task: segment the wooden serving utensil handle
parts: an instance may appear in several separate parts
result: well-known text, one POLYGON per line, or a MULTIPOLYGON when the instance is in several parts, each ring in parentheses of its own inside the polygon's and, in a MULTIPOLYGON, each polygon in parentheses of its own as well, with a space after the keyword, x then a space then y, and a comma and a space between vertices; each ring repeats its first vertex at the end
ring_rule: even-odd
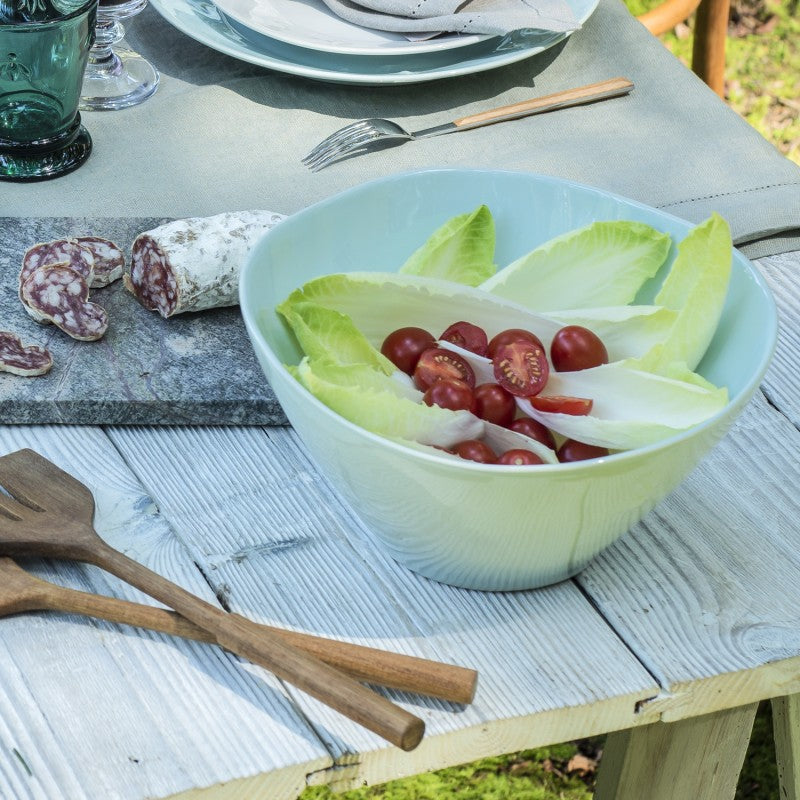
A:
POLYGON ((419 744, 424 733, 424 722, 361 684, 351 677, 299 649, 263 627, 241 616, 229 614, 215 607, 102 542, 82 555, 82 560, 95 564, 168 606, 213 635, 217 644, 263 667, 404 750, 412 750, 419 744))
POLYGON ((583 104, 628 93, 635 85, 626 78, 614 78, 596 83, 489 110, 455 120, 453 124, 459 129, 473 128, 501 121, 519 118, 546 111, 583 104))
MULTIPOLYGON (((470 703, 474 697, 477 681, 477 671, 468 668, 265 625, 253 623, 300 649, 360 680, 392 688, 426 695, 457 703, 470 703)), ((215 636, 173 611, 64 587, 28 576, 41 585, 37 597, 37 607, 95 617, 209 643, 217 643, 215 636)))

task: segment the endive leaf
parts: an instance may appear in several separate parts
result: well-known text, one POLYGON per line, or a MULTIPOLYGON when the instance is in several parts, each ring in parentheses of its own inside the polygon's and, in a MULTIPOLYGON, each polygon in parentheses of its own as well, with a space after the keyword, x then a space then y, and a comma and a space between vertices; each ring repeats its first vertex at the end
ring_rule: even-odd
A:
POLYGON ((435 338, 457 320, 467 320, 484 328, 489 338, 509 327, 525 328, 535 333, 547 347, 562 324, 544 315, 535 313, 509 301, 494 297, 481 290, 444 280, 392 273, 374 272, 352 272, 328 275, 312 280, 291 294, 280 306, 282 314, 297 303, 310 302, 346 314, 374 347, 379 348, 387 334, 400 327, 417 326, 429 331, 435 338))
POLYGON ((600 221, 556 237, 500 270, 482 284, 481 288, 537 311, 623 305, 631 303, 644 282, 654 276, 667 257, 671 243, 670 236, 642 223, 631 221, 600 221))
POLYGON ((344 364, 366 364, 388 376, 397 370, 393 363, 372 346, 353 323, 350 317, 333 309, 307 302, 282 303, 276 310, 286 319, 305 354, 312 359, 325 359, 344 364))
POLYGON ((655 305, 624 305, 620 306, 578 309, 548 312, 547 316, 557 320, 564 325, 580 325, 594 332, 604 342, 610 361, 644 356, 668 337, 678 317, 678 311, 655 305))
POLYGON ((305 357, 296 368, 296 376, 311 393, 335 412, 371 432, 391 438, 413 440, 420 443, 440 447, 450 447, 462 441, 482 437, 484 430, 484 423, 468 411, 455 411, 425 404, 401 394, 399 382, 363 365, 343 365, 312 361, 305 357))
POLYGON ((699 364, 716 330, 726 298, 732 265, 732 243, 729 224, 715 212, 709 219, 692 229, 679 244, 676 258, 660 290, 654 300, 654 304, 675 310, 678 316, 666 339, 643 358, 641 368, 661 373, 669 370, 671 364, 684 363, 691 370, 699 364))
POLYGON ((705 381, 690 382, 632 369, 621 363, 612 363, 590 369, 572 372, 552 373, 541 396, 566 395, 593 399, 591 415, 581 417, 537 411, 527 399, 518 400, 519 408, 561 435, 590 444, 622 450, 648 445, 705 421, 723 409, 728 401, 727 389, 711 387, 705 381))
POLYGON ((495 273, 494 255, 495 247, 495 230, 494 221, 487 206, 482 205, 472 212, 456 216, 437 229, 421 247, 412 254, 398 272, 407 274, 441 278, 475 287, 495 273))

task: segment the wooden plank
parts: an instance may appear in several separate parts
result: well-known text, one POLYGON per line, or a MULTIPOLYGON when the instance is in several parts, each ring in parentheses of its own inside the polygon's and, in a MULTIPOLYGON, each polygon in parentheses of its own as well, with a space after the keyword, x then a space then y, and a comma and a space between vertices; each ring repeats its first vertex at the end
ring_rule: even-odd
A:
POLYGON ((593 602, 664 688, 664 694, 650 704, 665 721, 715 711, 800 690, 800 636, 796 610, 800 604, 800 554, 795 543, 800 504, 796 489, 800 476, 800 436, 792 425, 759 394, 715 450, 671 496, 577 577, 593 602))
MULTIPOLYGON (((262 797, 294 799, 306 783, 306 775, 331 763, 330 755, 274 677, 214 647, 73 616, 48 613, 19 615, 0 621, 0 749, 9 756, 0 768, 0 796, 9 800, 138 800, 163 797, 199 788, 261 777, 262 797)), ((0 453, 33 447, 87 484, 96 496, 96 529, 108 542, 213 603, 216 597, 107 437, 97 428, 50 427, 0 428, 0 453)), ((24 564, 36 574, 62 584, 147 602, 140 593, 92 567, 32 561, 24 564)))
POLYGON ((797 367, 800 350, 800 282, 798 278, 798 261, 800 257, 797 253, 788 253, 761 259, 757 263, 773 293, 779 314, 780 332, 772 363, 763 383, 763 390, 770 402, 778 408, 796 427, 800 427, 800 371, 797 367))
POLYGON ((413 753, 402 753, 299 693, 296 700, 336 755, 336 770, 312 777, 309 782, 336 783, 337 788, 382 781, 480 757, 647 722, 647 716, 636 714, 636 705, 659 689, 571 582, 532 592, 498 593, 473 592, 439 584, 416 575, 392 561, 314 467, 292 429, 157 429, 117 428, 109 433, 214 589, 230 608, 264 622, 475 667, 481 675, 475 703, 465 708, 409 695, 393 694, 406 708, 425 717, 428 734, 413 753))
POLYGON ((660 722, 630 730, 610 734, 606 740, 594 796, 596 800, 673 800, 677 798, 701 798, 705 800, 733 800, 746 752, 758 704, 753 704, 668 724, 660 722))
POLYGON ((772 699, 773 727, 781 800, 800 800, 800 694, 794 694, 772 699))

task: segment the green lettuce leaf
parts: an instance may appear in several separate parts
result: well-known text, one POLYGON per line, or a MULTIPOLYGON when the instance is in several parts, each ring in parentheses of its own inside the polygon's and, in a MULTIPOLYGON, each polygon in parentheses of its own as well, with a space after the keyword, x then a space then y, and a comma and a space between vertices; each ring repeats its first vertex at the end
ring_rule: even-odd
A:
POLYGON ((481 288, 537 311, 625 305, 631 303, 645 281, 654 276, 667 257, 671 244, 670 236, 642 223, 630 221, 600 221, 554 238, 497 272, 482 284, 481 288))
POLYGON ((476 286, 495 273, 496 267, 494 263, 495 239, 494 221, 487 206, 481 205, 475 211, 454 217, 437 229, 421 247, 414 252, 400 269, 399 273, 440 278, 472 286, 476 286))

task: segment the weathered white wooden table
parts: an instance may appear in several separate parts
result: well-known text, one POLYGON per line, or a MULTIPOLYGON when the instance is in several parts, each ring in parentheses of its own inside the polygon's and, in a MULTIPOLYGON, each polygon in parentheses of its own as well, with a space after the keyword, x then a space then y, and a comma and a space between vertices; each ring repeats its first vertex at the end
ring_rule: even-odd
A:
MULTIPOLYGON (((111 544, 215 603, 265 622, 474 667, 481 673, 475 703, 462 707, 399 692, 390 696, 426 720, 427 735, 416 751, 404 753, 265 672, 215 647, 53 612, 0 619, 0 797, 4 800, 140 800, 170 797, 250 800, 294 798, 311 784, 346 789, 505 752, 609 732, 596 797, 623 800, 719 800, 732 798, 758 700, 773 698, 785 799, 800 799, 800 432, 800 336, 800 253, 765 258, 759 263, 775 292, 782 315, 781 342, 762 389, 730 434, 674 494, 574 580, 544 590, 504 594, 460 590, 422 579, 384 557, 366 531, 317 472, 290 428, 1 427, 0 454, 31 446, 86 482, 97 498, 96 529, 111 544)), ((147 602, 146 598, 93 567, 25 561, 24 567, 63 584, 147 602)))

